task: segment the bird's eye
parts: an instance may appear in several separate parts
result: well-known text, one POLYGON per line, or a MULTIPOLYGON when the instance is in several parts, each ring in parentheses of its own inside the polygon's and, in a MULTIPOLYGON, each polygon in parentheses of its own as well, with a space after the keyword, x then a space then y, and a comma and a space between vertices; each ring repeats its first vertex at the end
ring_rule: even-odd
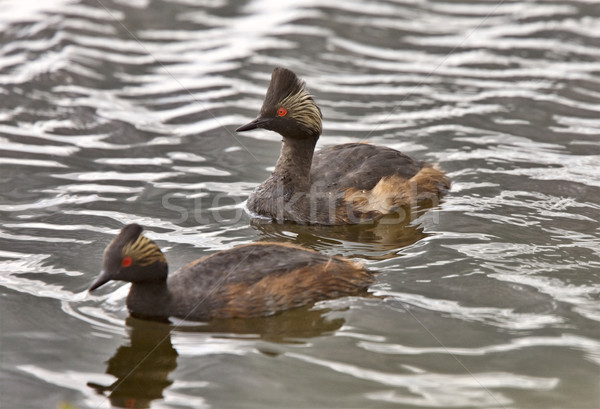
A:
POLYGON ((128 267, 132 264, 132 260, 131 257, 125 256, 127 257, 123 257, 123 259, 121 261, 121 265, 124 267, 128 267))
POLYGON ((277 115, 281 117, 285 116, 287 114, 287 110, 284 108, 282 107, 277 110, 277 115))

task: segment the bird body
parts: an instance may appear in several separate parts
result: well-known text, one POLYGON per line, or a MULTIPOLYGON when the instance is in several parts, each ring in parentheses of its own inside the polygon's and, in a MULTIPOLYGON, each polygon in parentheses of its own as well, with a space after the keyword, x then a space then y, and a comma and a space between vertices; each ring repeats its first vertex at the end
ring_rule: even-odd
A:
POLYGON ((353 143, 331 146, 315 152, 315 147, 321 132, 321 111, 305 87, 305 83, 289 70, 279 67, 274 70, 259 117, 236 130, 241 132, 261 127, 280 133, 283 137, 281 154, 270 177, 251 194, 246 205, 250 212, 279 222, 290 221, 298 223, 331 225, 369 222, 398 211, 401 207, 411 206, 429 199, 434 201, 449 189, 450 182, 447 176, 430 164, 416 160, 394 149, 362 143, 353 143))
POLYGON ((205 321, 217 318, 250 317, 265 316, 325 299, 361 293, 374 280, 372 273, 357 263, 338 257, 331 257, 290 244, 272 243, 253 243, 218 252, 198 259, 169 274, 166 259, 156 244, 142 235, 142 227, 132 224, 124 227, 118 236, 110 243, 105 252, 103 272, 90 287, 91 292, 112 279, 132 282, 127 299, 127 306, 131 314, 139 318, 165 320, 172 316, 197 321, 205 321))

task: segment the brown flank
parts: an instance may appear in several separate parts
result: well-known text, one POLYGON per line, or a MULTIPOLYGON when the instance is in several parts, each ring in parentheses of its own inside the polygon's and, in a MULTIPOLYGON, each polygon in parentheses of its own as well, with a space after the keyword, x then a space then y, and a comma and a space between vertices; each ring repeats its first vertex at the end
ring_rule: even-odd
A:
POLYGON ((250 286, 246 283, 237 283, 228 285, 217 298, 226 300, 224 307, 218 310, 213 318, 247 317, 271 315, 279 311, 306 305, 306 299, 318 301, 330 298, 358 294, 374 281, 372 274, 362 268, 360 264, 333 257, 326 262, 318 265, 299 268, 282 275, 275 275, 267 276, 250 286))

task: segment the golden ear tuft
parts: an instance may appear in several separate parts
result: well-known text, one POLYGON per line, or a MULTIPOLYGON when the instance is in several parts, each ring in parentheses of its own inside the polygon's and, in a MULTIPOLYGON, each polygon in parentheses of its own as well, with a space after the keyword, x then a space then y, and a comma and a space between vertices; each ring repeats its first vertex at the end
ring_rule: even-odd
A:
POLYGON ((134 262, 141 266, 146 266, 158 262, 167 263, 164 255, 156 243, 140 234, 135 241, 125 244, 122 249, 123 258, 129 257, 136 261, 134 262))

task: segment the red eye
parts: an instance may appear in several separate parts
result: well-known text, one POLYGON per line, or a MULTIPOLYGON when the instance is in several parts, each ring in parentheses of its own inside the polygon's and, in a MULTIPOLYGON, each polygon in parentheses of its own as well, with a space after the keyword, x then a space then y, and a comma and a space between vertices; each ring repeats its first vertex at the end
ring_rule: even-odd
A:
POLYGON ((277 115, 281 117, 285 116, 287 114, 287 110, 284 108, 282 107, 277 110, 277 115))
POLYGON ((123 267, 129 267, 132 263, 132 258, 127 256, 122 259, 121 263, 123 267))

